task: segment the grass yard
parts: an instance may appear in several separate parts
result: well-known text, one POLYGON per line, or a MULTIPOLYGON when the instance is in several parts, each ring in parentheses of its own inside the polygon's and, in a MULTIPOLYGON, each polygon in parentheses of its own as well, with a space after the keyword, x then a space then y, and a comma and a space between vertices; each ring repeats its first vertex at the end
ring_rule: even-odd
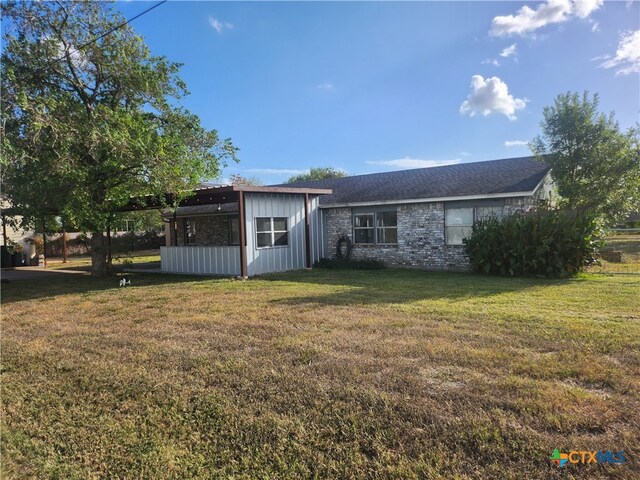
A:
POLYGON ((276 275, 248 281, 132 274, 132 287, 118 289, 114 280, 71 276, 60 281, 2 285, 2 478, 348 478, 640 478, 640 275, 587 274, 572 280, 506 279, 400 270, 366 271, 310 271, 276 275), (560 469, 548 460, 554 450, 625 450, 628 461, 622 465, 570 464, 560 469))

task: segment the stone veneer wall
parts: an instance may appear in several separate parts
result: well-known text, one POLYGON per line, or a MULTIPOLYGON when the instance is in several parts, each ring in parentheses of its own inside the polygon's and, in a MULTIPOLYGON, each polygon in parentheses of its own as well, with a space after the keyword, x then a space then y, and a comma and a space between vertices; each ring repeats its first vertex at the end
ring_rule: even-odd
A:
MULTIPOLYGON (((468 259, 462 245, 445 245, 445 208, 443 202, 433 202, 397 205, 398 245, 353 245, 351 257, 355 259, 369 259, 378 260, 390 265, 413 267, 434 270, 464 271, 469 269, 468 259)), ((335 257, 337 240, 345 235, 353 242, 352 209, 347 207, 324 209, 324 219, 326 227, 328 254, 335 257)), ((508 216, 516 211, 530 208, 533 202, 532 196, 524 198, 507 198, 503 210, 508 216)))
MULTIPOLYGON (((229 246, 229 217, 225 215, 213 215, 211 216, 197 216, 191 217, 188 219, 195 222, 196 238, 196 245, 201 246, 229 246)), ((180 246, 185 245, 184 230, 184 224, 185 218, 177 218, 177 236, 178 240, 177 244, 180 246)))

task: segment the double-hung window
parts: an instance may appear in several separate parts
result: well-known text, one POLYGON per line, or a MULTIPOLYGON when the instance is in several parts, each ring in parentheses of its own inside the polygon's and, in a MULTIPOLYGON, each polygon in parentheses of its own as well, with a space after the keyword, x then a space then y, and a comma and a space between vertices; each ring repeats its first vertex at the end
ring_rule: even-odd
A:
POLYGON ((398 244, 397 227, 397 212, 395 211, 382 211, 370 213, 358 213, 354 214, 354 244, 398 244))
POLYGON ((184 241, 185 245, 196 245, 196 228, 194 219, 184 218, 184 241))
POLYGON ((473 207, 466 208, 445 208, 445 232, 446 244, 451 245, 463 245, 463 239, 471 235, 474 221, 474 214, 473 207))
POLYGON ((288 218, 284 217, 259 217, 255 219, 256 229, 256 242, 257 248, 268 248, 288 245, 288 218))

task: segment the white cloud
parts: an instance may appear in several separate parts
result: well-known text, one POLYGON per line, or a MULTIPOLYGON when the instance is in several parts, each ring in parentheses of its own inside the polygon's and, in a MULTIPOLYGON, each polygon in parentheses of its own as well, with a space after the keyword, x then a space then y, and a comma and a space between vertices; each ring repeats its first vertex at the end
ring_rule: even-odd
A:
POLYGON ((207 18, 210 25, 217 33, 221 34, 225 30, 230 30, 234 28, 234 25, 228 22, 222 22, 215 18, 211 16, 207 18))
POLYGON ((460 163, 461 159, 441 160, 437 160, 417 159, 406 157, 405 158, 389 160, 371 161, 365 162, 370 165, 379 165, 410 169, 415 168, 424 168, 456 164, 460 163))
POLYGON ((472 92, 462 104, 459 110, 461 114, 467 114, 472 117, 478 114, 485 116, 495 113, 505 114, 511 121, 516 119, 516 111, 524 108, 526 104, 526 99, 516 98, 509 94, 507 84, 497 77, 493 77, 485 79, 480 75, 474 75, 471 82, 472 92))
POLYGON ((304 170, 296 169, 264 169, 256 168, 254 169, 247 169, 246 172, 254 174, 277 175, 297 175, 307 173, 310 171, 308 169, 304 170))
POLYGON ((592 32, 596 32, 600 31, 599 24, 599 22, 593 22, 592 25, 592 32))
POLYGON ((332 83, 328 82, 326 82, 316 85, 316 88, 320 90, 329 91, 334 91, 335 89, 334 85, 332 83))
POLYGON ((504 143, 505 147, 506 147, 527 146, 529 142, 528 141, 520 140, 514 140, 510 141, 505 141, 504 143))
POLYGON ((607 56, 605 61, 599 67, 606 68, 617 68, 616 75, 625 75, 636 72, 640 72, 640 30, 633 32, 628 32, 622 35, 614 57, 607 56))
POLYGON ((509 58, 507 57, 515 56, 517 52, 517 44, 515 43, 508 47, 504 48, 500 53, 499 55, 504 58, 509 58))
POLYGON ((494 59, 487 59, 480 62, 483 64, 490 64, 496 66, 500 66, 500 64, 498 60, 494 59))
POLYGON ((586 18, 603 4, 603 0, 548 0, 534 9, 525 5, 513 15, 497 16, 493 19, 492 24, 491 35, 500 36, 522 35, 533 32, 549 24, 566 22, 572 18, 577 17, 582 19, 586 18))

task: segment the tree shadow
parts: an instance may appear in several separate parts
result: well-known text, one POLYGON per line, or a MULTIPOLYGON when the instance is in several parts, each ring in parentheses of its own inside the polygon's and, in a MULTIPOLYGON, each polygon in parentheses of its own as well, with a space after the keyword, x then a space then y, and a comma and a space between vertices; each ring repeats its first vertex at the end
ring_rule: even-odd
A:
MULTIPOLYGON (((49 278, 40 278, 15 281, 2 285, 2 294, 0 303, 4 306, 12 303, 31 300, 45 299, 70 294, 84 294, 94 292, 120 289, 119 282, 123 275, 113 275, 105 277, 93 277, 88 275, 66 274, 58 274, 49 278)), ((160 285, 176 284, 225 278, 229 277, 218 277, 149 273, 128 273, 124 275, 132 282, 124 288, 129 289, 160 285)))
POLYGON ((585 281, 580 279, 511 278, 482 276, 469 273, 433 272, 411 269, 357 270, 327 270, 315 269, 311 271, 300 271, 266 275, 260 278, 270 281, 296 282, 310 284, 304 290, 308 295, 273 300, 273 303, 295 305, 315 304, 326 305, 367 305, 412 303, 417 301, 445 299, 462 302, 476 298, 486 298, 507 293, 520 292, 528 289, 565 284, 568 282, 585 281), (330 293, 326 293, 326 285, 332 286, 330 293))

